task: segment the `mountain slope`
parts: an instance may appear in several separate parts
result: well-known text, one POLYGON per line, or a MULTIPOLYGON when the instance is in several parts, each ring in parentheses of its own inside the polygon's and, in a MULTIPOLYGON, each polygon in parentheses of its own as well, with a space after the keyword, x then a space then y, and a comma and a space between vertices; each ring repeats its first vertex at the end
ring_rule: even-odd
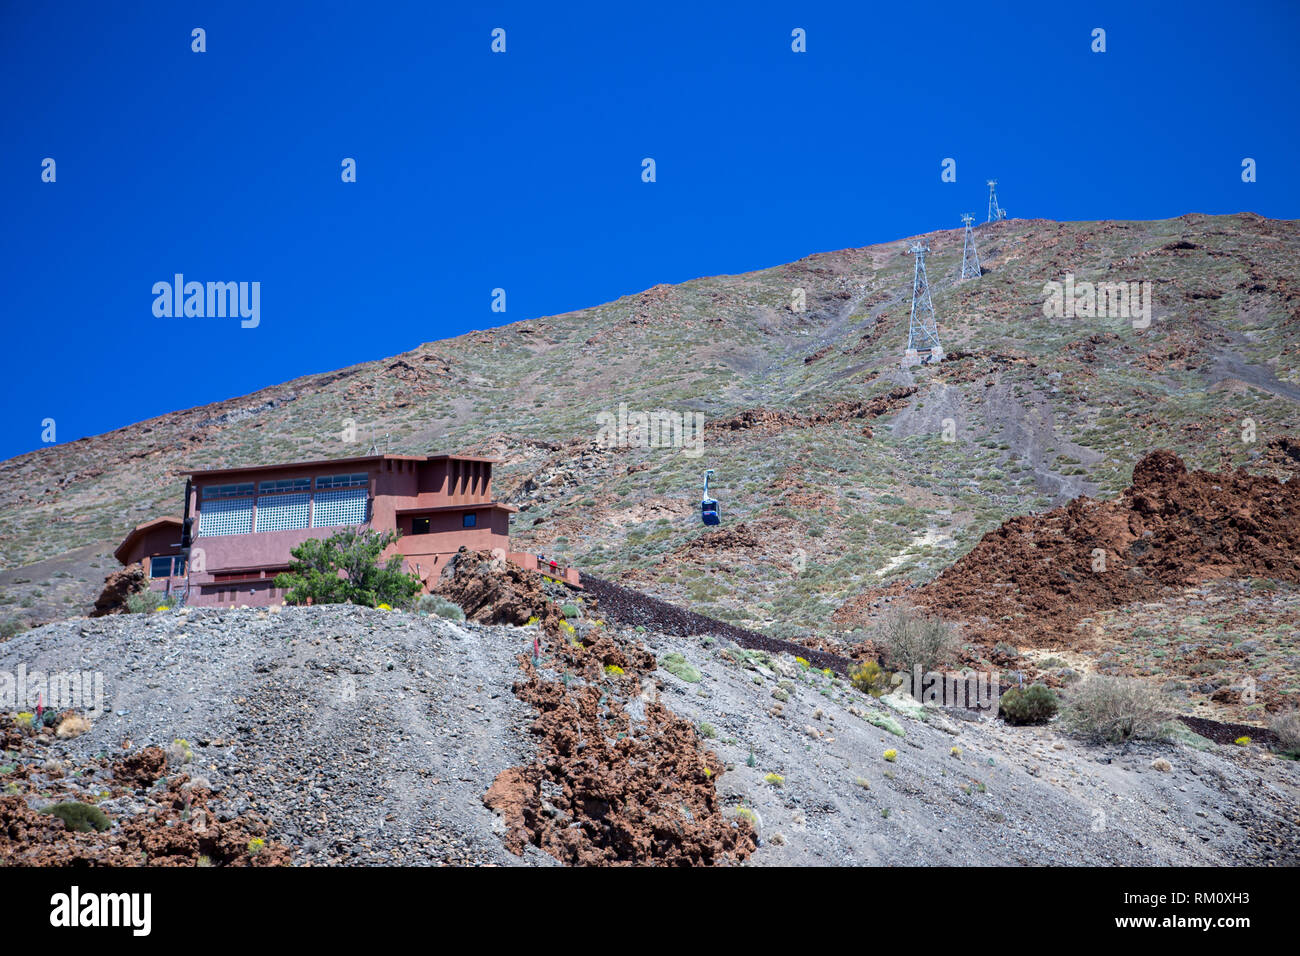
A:
MULTIPOLYGON (((958 285, 962 231, 930 232, 930 275, 947 361, 936 367, 902 369, 913 261, 899 242, 823 254, 762 271, 661 286, 601 306, 426 344, 400 356, 287 383, 0 463, 0 580, 10 601, 23 592, 24 566, 98 544, 101 555, 146 516, 178 512, 182 473, 192 468, 362 454, 374 440, 396 452, 465 451, 500 455, 498 493, 522 507, 512 531, 518 548, 565 555, 580 566, 725 619, 778 634, 825 627, 845 598, 898 579, 930 580, 1008 516, 1046 509, 1081 494, 1109 496, 1128 485, 1133 464, 1151 447, 1171 448, 1193 468, 1248 463, 1258 473, 1289 475, 1300 400, 1300 225, 1247 214, 1150 222, 1062 223, 1014 220, 976 231, 987 275, 958 285), (1081 281, 1150 281, 1156 305, 1149 329, 1123 319, 1045 319, 1043 286, 1070 271, 1081 281), (675 448, 597 447, 601 414, 617 415, 622 402, 632 411, 701 412, 708 424, 699 458, 675 448), (695 515, 704 468, 714 468, 724 525, 707 533, 695 515), (790 311, 792 289, 806 289, 807 311, 790 311), (1241 440, 1247 418, 1254 422, 1255 441, 1241 440), (355 422, 356 442, 342 440, 355 422)), ((23 613, 51 618, 48 592, 23 613)), ((88 589, 98 574, 78 567, 88 589)))

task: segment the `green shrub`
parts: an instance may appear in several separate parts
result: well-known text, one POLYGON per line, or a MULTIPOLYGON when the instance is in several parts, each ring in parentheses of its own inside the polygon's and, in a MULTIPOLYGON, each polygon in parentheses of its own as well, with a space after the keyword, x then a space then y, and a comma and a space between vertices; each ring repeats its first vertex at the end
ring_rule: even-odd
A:
POLYGON ((309 539, 290 551, 294 558, 289 571, 275 577, 274 587, 286 590, 286 601, 291 604, 304 604, 310 599, 314 604, 351 603, 371 607, 382 603, 395 607, 409 607, 422 589, 422 583, 417 574, 403 572, 403 556, 396 553, 381 565, 380 554, 398 539, 397 532, 349 529, 325 539, 309 539))
POLYGON ((1045 685, 1034 684, 1024 688, 1012 688, 1002 694, 999 700, 999 714, 1005 722, 1015 725, 1044 724, 1057 714, 1059 707, 1059 702, 1055 693, 1045 685))
POLYGON ((80 802, 63 802, 41 811, 63 820, 67 829, 77 832, 103 831, 109 829, 111 823, 108 817, 100 808, 80 802))
POLYGON ((1096 742, 1121 743, 1131 739, 1167 739, 1170 734, 1169 722, 1172 716, 1156 688, 1138 679, 1093 674, 1074 689, 1062 714, 1062 723, 1067 730, 1096 742))
POLYGON ((580 615, 580 611, 577 605, 573 603, 565 603, 562 607, 562 612, 567 619, 572 620, 578 618, 580 615))
POLYGON ((125 602, 128 613, 136 614, 150 614, 162 603, 163 595, 154 592, 150 589, 145 589, 127 595, 125 602))
POLYGON ((27 625, 25 621, 17 617, 9 617, 0 622, 0 640, 6 640, 27 629, 27 625))
POLYGON ((680 679, 690 683, 698 683, 702 678, 700 672, 679 653, 673 652, 664 656, 659 663, 661 667, 680 679))
POLYGON ((458 621, 465 621, 465 614, 463 609, 453 602, 439 595, 427 594, 420 597, 415 610, 431 615, 458 621))
POLYGON ((699 726, 699 735, 708 739, 712 739, 717 737, 716 729, 710 724, 706 722, 702 722, 699 726))

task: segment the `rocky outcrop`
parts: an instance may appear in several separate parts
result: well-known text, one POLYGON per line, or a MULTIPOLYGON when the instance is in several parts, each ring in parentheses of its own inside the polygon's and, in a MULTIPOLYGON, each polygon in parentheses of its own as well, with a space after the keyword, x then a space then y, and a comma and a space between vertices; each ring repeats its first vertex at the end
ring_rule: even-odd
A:
POLYGON ((548 631, 554 630, 561 619, 560 611, 545 593, 542 576, 514 565, 488 552, 462 549, 444 567, 434 592, 452 601, 463 609, 467 619, 476 623, 522 625, 535 618, 548 631))
POLYGON ((747 409, 727 418, 708 422, 705 430, 716 432, 730 432, 754 429, 771 432, 797 427, 819 426, 852 420, 876 418, 893 412, 906 405, 911 396, 917 392, 917 386, 900 386, 866 401, 843 401, 832 403, 817 411, 800 413, 762 407, 747 409))
POLYGON ((1134 468, 1131 486, 1116 500, 1099 501, 1083 497, 1043 514, 1016 517, 987 534, 970 553, 916 593, 916 601, 943 615, 970 623, 973 636, 1044 646, 1071 640, 1079 618, 1095 611, 1152 598, 1167 590, 1223 578, 1263 577, 1300 582, 1300 483, 1252 475, 1242 469, 1219 473, 1188 471, 1181 458, 1168 450, 1157 450, 1145 456, 1134 468))
POLYGON ((112 614, 128 613, 127 599, 132 595, 148 589, 148 581, 142 564, 135 564, 113 572, 107 576, 103 590, 97 599, 90 617, 100 617, 112 614))

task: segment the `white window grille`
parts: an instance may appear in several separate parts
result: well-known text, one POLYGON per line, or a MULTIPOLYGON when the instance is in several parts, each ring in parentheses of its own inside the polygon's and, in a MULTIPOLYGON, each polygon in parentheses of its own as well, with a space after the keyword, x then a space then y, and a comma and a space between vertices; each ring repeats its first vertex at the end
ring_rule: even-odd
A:
POLYGON ((209 536, 217 536, 250 533, 253 529, 253 501, 250 497, 240 499, 210 499, 203 502, 200 512, 199 534, 209 536))
POLYGON ((312 520, 312 527, 327 527, 364 524, 366 517, 368 494, 366 487, 357 487, 323 491, 317 491, 314 496, 314 509, 312 520))
POLYGON ((259 496, 257 500, 256 531, 261 532, 307 528, 309 515, 309 493, 281 494, 259 496))

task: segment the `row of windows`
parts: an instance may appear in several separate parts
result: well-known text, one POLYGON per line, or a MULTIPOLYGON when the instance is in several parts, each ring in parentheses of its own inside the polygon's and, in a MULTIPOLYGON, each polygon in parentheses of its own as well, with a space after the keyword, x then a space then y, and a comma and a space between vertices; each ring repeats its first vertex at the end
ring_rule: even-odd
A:
MULTIPOLYGON (((256 487, 258 492, 262 494, 307 492, 311 490, 312 478, 298 478, 260 482, 256 487)), ((250 497, 254 494, 254 483, 238 483, 234 484, 203 486, 202 496, 205 500, 210 499, 250 497)), ((368 486, 369 477, 367 473, 338 475, 317 477, 315 487, 319 489, 334 489, 364 487, 368 486)))
POLYGON ((319 477, 315 480, 317 489, 334 488, 343 488, 364 487, 368 485, 368 475, 364 473, 319 477))
POLYGON ((235 484, 204 486, 201 493, 205 499, 249 496, 253 494, 254 486, 252 482, 235 484))
POLYGON ((311 478, 299 478, 260 482, 258 487, 259 493, 265 494, 309 491, 311 487, 311 478))
POLYGON ((316 528, 364 524, 367 515, 368 493, 366 487, 355 487, 309 493, 281 494, 256 497, 256 519, 253 498, 206 500, 200 512, 199 533, 205 537, 251 533, 254 529, 254 520, 258 532, 300 529, 310 527, 316 528))

